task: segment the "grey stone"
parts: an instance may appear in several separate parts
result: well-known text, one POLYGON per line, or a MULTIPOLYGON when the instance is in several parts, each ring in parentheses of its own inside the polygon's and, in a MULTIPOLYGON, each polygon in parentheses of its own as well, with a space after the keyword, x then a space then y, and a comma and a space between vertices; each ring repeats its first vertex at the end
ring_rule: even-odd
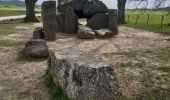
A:
POLYGON ((57 27, 56 30, 58 32, 64 32, 65 30, 65 17, 64 13, 61 13, 57 15, 56 20, 56 24, 57 22, 56 27, 57 27))
POLYGON ((67 7, 64 13, 65 13, 65 32, 69 34, 73 34, 77 33, 78 23, 78 18, 75 14, 72 7, 68 6, 70 7, 67 7))
POLYGON ((65 49, 56 50, 55 53, 51 53, 48 62, 48 67, 50 71, 53 76, 54 81, 55 79, 55 84, 60 86, 67 96, 72 100, 115 100, 119 92, 118 91, 118 86, 117 79, 114 72, 112 68, 114 67, 101 59, 95 57, 90 54, 73 49, 69 48, 65 49))
POLYGON ((109 26, 109 19, 108 14, 104 13, 98 13, 96 14, 91 18, 87 20, 87 25, 85 26, 88 26, 95 30, 106 28, 110 27, 109 26))
POLYGON ((86 26, 79 25, 77 36, 78 38, 83 39, 95 39, 95 32, 90 28, 86 26))
POLYGON ((114 33, 112 34, 117 35, 118 33, 118 31, 117 18, 118 20, 117 15, 117 10, 115 9, 110 9, 108 10, 109 20, 109 29, 114 33))
POLYGON ((47 40, 55 40, 56 36, 55 32, 56 34, 56 1, 44 1, 42 4, 42 18, 43 26, 44 34, 44 38, 47 40))
POLYGON ((86 0, 73 0, 69 2, 64 4, 59 4, 57 8, 59 12, 64 12, 65 10, 68 6, 72 7, 74 11, 79 18, 88 18, 92 16, 97 13, 106 13, 108 9, 107 8, 105 4, 101 1, 97 0, 90 0, 92 1, 86 0))
POLYGON ((40 58, 47 57, 49 54, 49 50, 45 40, 37 39, 31 39, 33 40, 29 40, 26 44, 25 47, 25 51, 26 55, 31 57, 40 58))
POLYGON ((107 9, 108 10, 106 6, 102 1, 96 0, 93 0, 89 1, 84 4, 83 13, 85 16, 90 17, 96 14, 97 13, 107 13, 107 9))
POLYGON ((33 39, 43 39, 44 37, 44 35, 42 27, 36 27, 33 32, 33 39))
POLYGON ((95 30, 96 36, 98 38, 111 38, 113 36, 113 32, 111 30, 107 29, 101 29, 99 30, 95 30))

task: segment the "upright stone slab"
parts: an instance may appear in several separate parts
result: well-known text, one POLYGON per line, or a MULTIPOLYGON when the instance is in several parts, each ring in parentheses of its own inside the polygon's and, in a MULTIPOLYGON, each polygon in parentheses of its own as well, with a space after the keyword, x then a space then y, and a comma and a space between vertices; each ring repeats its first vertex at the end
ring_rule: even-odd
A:
POLYGON ((59 32, 64 32, 65 30, 65 17, 64 13, 61 13, 57 15, 56 20, 56 31, 59 32))
POLYGON ((109 20, 109 28, 113 33, 113 35, 117 35, 118 33, 117 18, 118 20, 117 15, 117 10, 115 9, 110 9, 108 10, 109 20))
POLYGON ((36 27, 33 32, 33 39, 44 39, 44 35, 42 27, 36 27))
POLYGON ((89 19, 88 18, 87 25, 88 26, 94 30, 103 29, 104 28, 108 28, 109 26, 109 18, 107 13, 98 13, 96 14, 89 19))
POLYGON ((74 12, 73 8, 69 6, 69 7, 66 8, 65 13, 65 32, 69 34, 75 34, 77 32, 78 24, 78 18, 76 14, 74 12))
POLYGON ((55 53, 51 53, 48 61, 49 70, 53 76, 54 81, 55 79, 55 84, 61 86, 62 89, 71 100, 116 100, 116 97, 118 93, 118 85, 116 77, 113 68, 114 67, 101 59, 95 57, 90 54, 74 49, 70 48, 66 48, 68 49, 64 49, 56 50, 55 53))
POLYGON ((56 36, 55 32, 56 34, 56 1, 44 1, 42 4, 42 18, 43 24, 44 36, 46 40, 55 40, 56 36))

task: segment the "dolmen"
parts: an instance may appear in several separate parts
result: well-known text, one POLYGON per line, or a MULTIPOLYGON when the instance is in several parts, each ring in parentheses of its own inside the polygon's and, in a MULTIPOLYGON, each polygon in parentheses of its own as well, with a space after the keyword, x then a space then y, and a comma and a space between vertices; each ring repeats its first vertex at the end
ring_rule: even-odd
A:
POLYGON ((33 36, 33 38, 46 39, 44 40, 52 41, 56 39, 57 33, 63 33, 76 35, 78 38, 83 39, 94 39, 99 37, 102 38, 108 38, 112 37, 118 33, 117 20, 117 10, 112 9, 108 9, 104 3, 102 1, 98 0, 70 0, 66 3, 63 3, 58 5, 56 11, 56 1, 44 1, 42 4, 42 21, 43 25, 42 30, 39 28, 35 29, 33 36), (86 18, 87 20, 87 24, 84 26, 80 26, 79 22, 77 21, 81 18, 86 18), (99 34, 99 30, 103 32, 101 33, 105 35, 103 35, 99 34), (108 35, 108 33, 110 34, 111 32, 111 35, 108 35), (88 27, 88 31, 87 29, 88 27))

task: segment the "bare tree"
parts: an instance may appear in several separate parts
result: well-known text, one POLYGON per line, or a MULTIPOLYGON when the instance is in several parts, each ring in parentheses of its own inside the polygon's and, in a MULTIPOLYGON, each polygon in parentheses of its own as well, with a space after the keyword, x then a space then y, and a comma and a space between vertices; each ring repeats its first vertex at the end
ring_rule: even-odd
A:
MULTIPOLYGON (((169 0, 152 0, 153 4, 154 5, 150 8, 154 9, 158 8, 162 6, 164 6, 165 2, 169 0)), ((135 7, 137 7, 144 2, 147 4, 145 7, 148 7, 149 2, 148 4, 149 0, 128 0, 131 2, 138 2, 137 6, 135 7)))
POLYGON ((38 22, 37 17, 36 19, 34 8, 35 10, 35 3, 39 0, 25 0, 26 10, 26 16, 24 20, 26 22, 38 22))
POLYGON ((118 24, 125 24, 125 7, 127 0, 118 0, 118 24))

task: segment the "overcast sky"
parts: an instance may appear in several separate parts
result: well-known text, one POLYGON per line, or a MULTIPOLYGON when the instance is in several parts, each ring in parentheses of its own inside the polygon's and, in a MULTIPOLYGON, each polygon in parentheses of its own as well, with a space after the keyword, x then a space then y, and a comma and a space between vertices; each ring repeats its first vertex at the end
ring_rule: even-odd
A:
MULTIPOLYGON (((117 0, 99 0, 102 1, 106 4, 108 8, 113 9, 117 9, 117 0)), ((133 2, 129 3, 128 1, 130 0, 127 0, 126 8, 136 8, 135 4, 136 5, 139 3, 135 2, 137 3, 131 3, 133 2)), ((146 7, 150 8, 153 7, 154 2, 152 1, 154 0, 148 0, 149 2, 148 1, 148 6, 146 7)), ((170 0, 166 0, 168 1, 164 3, 165 8, 166 6, 170 6, 170 0)), ((41 5, 40 4, 44 1, 48 1, 46 0, 38 0, 37 4, 41 5)), ((141 6, 144 7, 145 7, 146 3, 142 3, 141 6)), ((23 0, 23 1, 24 1, 25 0, 23 0)), ((57 1, 58 0, 56 0, 56 1, 57 1)), ((139 5, 139 7, 140 7, 140 6, 139 5)))
MULTIPOLYGON (((116 9, 117 8, 117 0, 100 0, 103 1, 107 5, 108 8, 113 8, 116 9)), ((45 0, 38 0, 38 2, 36 3, 41 4, 43 1, 45 1, 45 0)), ((47 0, 46 1, 47 1, 47 0)))

